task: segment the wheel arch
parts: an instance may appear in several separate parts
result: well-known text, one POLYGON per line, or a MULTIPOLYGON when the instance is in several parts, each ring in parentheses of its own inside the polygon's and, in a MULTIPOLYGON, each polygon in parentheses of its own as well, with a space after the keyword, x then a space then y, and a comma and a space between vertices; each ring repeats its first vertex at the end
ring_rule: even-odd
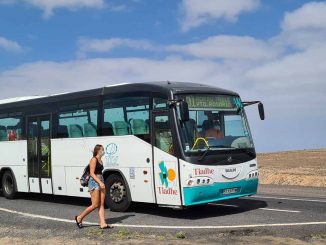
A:
POLYGON ((108 169, 110 170, 105 170, 103 174, 103 176, 105 180, 111 175, 116 174, 122 177, 125 183, 126 187, 128 191, 127 190, 127 195, 129 200, 132 201, 131 193, 128 182, 125 177, 123 173, 120 170, 116 169, 108 169))

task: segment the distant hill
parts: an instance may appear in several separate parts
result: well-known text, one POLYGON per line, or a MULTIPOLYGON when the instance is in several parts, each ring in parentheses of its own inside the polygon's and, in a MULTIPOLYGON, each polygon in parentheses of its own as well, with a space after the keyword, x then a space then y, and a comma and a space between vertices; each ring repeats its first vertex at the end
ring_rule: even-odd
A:
POLYGON ((260 184, 267 184, 290 185, 319 187, 326 187, 326 149, 319 149, 317 150, 309 150, 291 151, 271 153, 262 153, 257 155, 258 161, 258 165, 260 169, 260 184))

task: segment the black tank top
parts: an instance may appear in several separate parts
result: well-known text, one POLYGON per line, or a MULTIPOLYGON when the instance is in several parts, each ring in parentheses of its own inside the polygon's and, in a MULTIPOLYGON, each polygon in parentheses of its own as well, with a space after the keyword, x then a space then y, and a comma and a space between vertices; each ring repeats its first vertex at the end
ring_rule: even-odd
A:
POLYGON ((99 162, 97 158, 95 156, 96 161, 96 165, 94 173, 94 174, 98 175, 96 174, 102 174, 103 169, 104 169, 103 165, 99 162))

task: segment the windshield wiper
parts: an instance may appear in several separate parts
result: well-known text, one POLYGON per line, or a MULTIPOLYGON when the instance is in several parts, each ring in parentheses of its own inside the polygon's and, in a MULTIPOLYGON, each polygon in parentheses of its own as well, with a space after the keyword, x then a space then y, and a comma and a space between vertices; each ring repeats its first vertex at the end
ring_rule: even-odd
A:
POLYGON ((216 145, 218 146, 214 146, 214 148, 226 148, 235 149, 237 148, 225 145, 216 145))
MULTIPOLYGON (((203 154, 198 160, 200 162, 207 156, 208 152, 212 150, 212 147, 210 146, 208 146, 203 154)), ((237 148, 226 145, 216 145, 218 146, 214 146, 213 148, 217 148, 230 149, 234 150, 235 149, 239 149, 237 148)))
MULTIPOLYGON (((210 150, 211 152, 211 148, 212 147, 208 146, 203 154, 200 158, 199 160, 198 158, 198 161, 202 161, 207 155, 210 150)), ((233 149, 233 147, 231 147, 224 145, 219 145, 215 147, 218 148, 229 148, 233 149)))
POLYGON ((234 150, 240 150, 240 151, 249 155, 253 157, 255 156, 255 152, 252 151, 248 148, 240 148, 225 146, 217 146, 221 148, 223 147, 228 148, 234 150))
MULTIPOLYGON (((255 153, 247 148, 239 148, 223 145, 219 145, 215 147, 218 148, 237 150, 241 150, 240 151, 249 155, 253 157, 255 157, 255 153)), ((207 156, 208 152, 212 150, 213 149, 209 146, 208 146, 203 154, 198 161, 202 161, 207 156)))
POLYGON ((206 156, 211 149, 210 146, 208 146, 205 151, 200 158, 199 160, 198 158, 198 161, 202 161, 206 156))

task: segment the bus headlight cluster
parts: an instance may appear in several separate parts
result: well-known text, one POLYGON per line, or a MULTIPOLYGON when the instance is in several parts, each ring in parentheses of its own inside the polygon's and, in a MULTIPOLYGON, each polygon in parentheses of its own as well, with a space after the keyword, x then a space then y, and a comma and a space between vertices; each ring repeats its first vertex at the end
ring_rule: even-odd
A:
POLYGON ((258 170, 256 170, 251 172, 247 175, 248 180, 249 179, 256 178, 259 176, 258 170))
POLYGON ((196 178, 192 178, 186 181, 187 185, 187 186, 191 186, 208 185, 213 184, 213 180, 211 178, 207 177, 194 177, 196 178))

